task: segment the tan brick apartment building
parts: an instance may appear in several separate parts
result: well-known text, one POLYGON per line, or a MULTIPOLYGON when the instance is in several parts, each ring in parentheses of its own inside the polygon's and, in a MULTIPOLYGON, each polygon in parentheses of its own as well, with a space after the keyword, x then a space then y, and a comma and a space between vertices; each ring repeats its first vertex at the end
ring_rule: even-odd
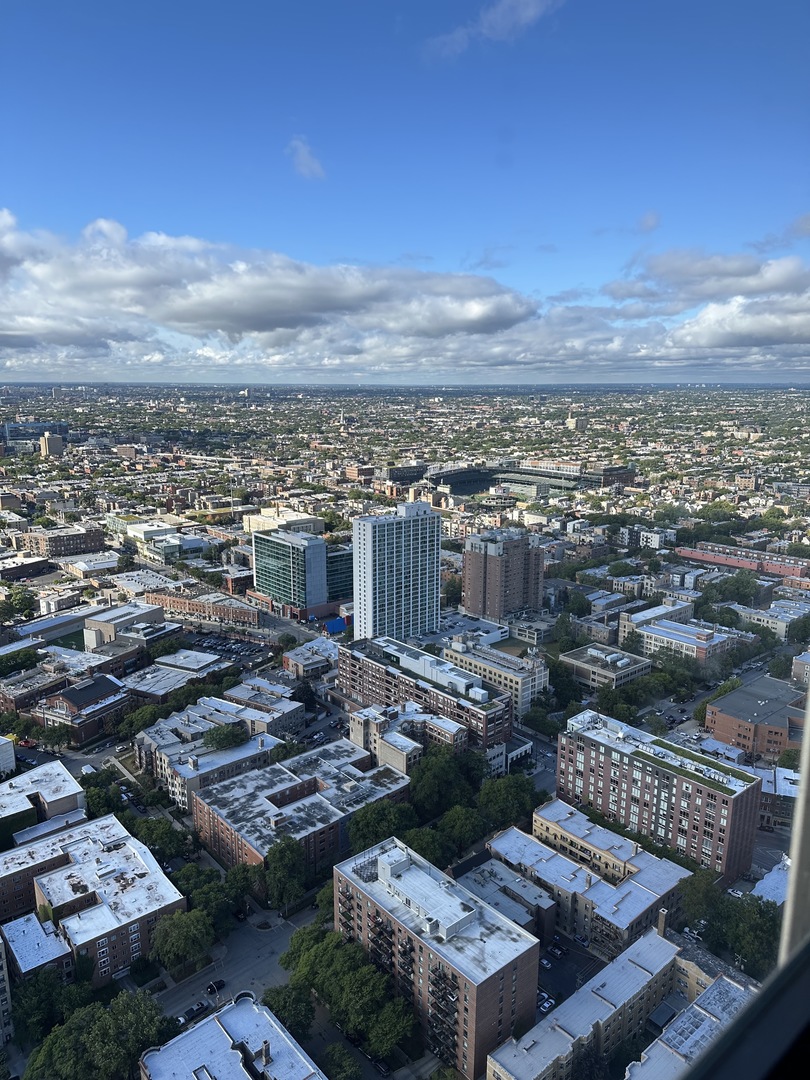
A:
POLYGON ((127 832, 114 816, 109 815, 0 854, 0 919, 3 923, 22 915, 46 910, 75 957, 84 956, 94 963, 93 985, 102 985, 151 949, 151 935, 160 916, 177 910, 186 911, 186 900, 164 875, 151 852, 127 832))
POLYGON ((101 551, 104 547, 104 534, 101 527, 74 525, 51 529, 42 529, 35 527, 27 531, 12 534, 10 538, 13 548, 18 551, 27 551, 44 558, 49 558, 101 551))
POLYGON ((537 939, 435 868, 397 839, 392 838, 334 867, 334 925, 346 941, 357 941, 377 966, 393 976, 397 993, 413 1005, 431 1051, 470 1080, 484 1073, 487 1054, 515 1032, 534 1022, 539 949, 537 939))
POLYGON ((513 529, 488 532, 468 537, 465 542, 462 569, 463 609, 469 614, 499 622, 515 612, 540 610, 543 606, 544 553, 542 543, 547 538, 513 529))

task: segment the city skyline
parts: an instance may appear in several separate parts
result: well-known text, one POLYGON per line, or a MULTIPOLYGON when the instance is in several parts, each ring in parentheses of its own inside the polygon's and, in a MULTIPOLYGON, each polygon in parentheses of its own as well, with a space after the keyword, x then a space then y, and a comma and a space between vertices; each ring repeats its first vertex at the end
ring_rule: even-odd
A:
POLYGON ((775 5, 764 18, 758 4, 686 4, 643 10, 626 0, 485 0, 434 5, 416 0, 401 9, 368 1, 275 10, 250 0, 228 9, 218 0, 113 7, 90 0, 76 7, 10 0, 1 15, 0 82, 8 102, 0 208, 0 372, 4 381, 310 383, 345 385, 468 385, 719 382, 803 384, 810 362, 810 202, 807 191, 807 68, 802 55, 810 14, 802 5, 775 5))

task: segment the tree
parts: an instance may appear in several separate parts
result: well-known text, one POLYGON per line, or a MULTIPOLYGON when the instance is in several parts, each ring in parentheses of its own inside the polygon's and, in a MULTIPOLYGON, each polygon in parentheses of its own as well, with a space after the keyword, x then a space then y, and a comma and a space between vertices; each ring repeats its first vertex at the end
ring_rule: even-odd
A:
POLYGON ((263 876, 260 866, 240 863, 228 869, 225 876, 224 885, 227 895, 236 906, 243 909, 247 897, 259 884, 263 876))
POLYGON ((412 1006, 402 998, 396 998, 388 1001, 371 1017, 371 1021, 366 1029, 369 1053, 375 1058, 386 1058, 399 1042, 410 1035, 415 1021, 412 1006))
POLYGON ((438 825, 441 833, 452 847, 457 856, 461 855, 486 833, 486 823, 478 810, 456 805, 443 814, 438 825))
POLYGON ((730 951, 740 958, 740 962, 744 970, 758 980, 766 978, 776 966, 781 920, 779 909, 773 901, 765 900, 748 894, 742 898, 734 901, 727 897, 729 904, 733 904, 733 917, 727 919, 727 940, 730 951))
POLYGON ((299 644, 297 637, 287 632, 284 632, 279 635, 277 639, 278 644, 285 650, 293 648, 299 644))
POLYGON ((169 970, 174 970, 199 960, 207 953, 214 941, 215 935, 211 919, 206 912, 199 910, 192 910, 188 912, 177 911, 161 917, 156 924, 152 941, 152 957, 169 970))
POLYGON ((622 647, 624 651, 640 656, 643 656, 643 639, 641 634, 635 630, 631 630, 624 640, 622 647))
POLYGON ((473 789, 466 777, 462 768, 450 750, 444 747, 431 747, 411 772, 410 796, 411 802, 421 822, 428 823, 454 805, 471 805, 474 797, 473 789))
POLYGON ((290 836, 284 836, 271 847, 265 859, 265 878, 268 901, 271 907, 282 909, 300 900, 305 892, 306 865, 304 851, 300 843, 290 836))
POLYGON ((327 1070, 330 1080, 361 1080, 362 1076, 361 1069, 344 1045, 340 1043, 333 1043, 326 1048, 327 1070))
POLYGON ((309 1037, 311 1026, 314 1019, 314 1007, 309 993, 304 987, 288 985, 266 987, 261 1000, 278 1018, 296 1040, 301 1041, 309 1037))
POLYGON ((799 769, 800 755, 800 750, 790 748, 783 750, 778 759, 777 764, 779 768, 795 771, 799 769))
POLYGON ((460 575, 456 575, 448 577, 444 584, 444 595, 446 604, 451 607, 457 607, 462 598, 462 583, 460 575))
POLYGON ((443 834, 432 828, 422 827, 409 830, 401 838, 405 844, 431 863, 440 868, 445 867, 452 857, 452 847, 443 834))
POLYGON ((160 817, 136 819, 135 831, 138 839, 147 846, 160 861, 165 862, 182 854, 186 846, 189 835, 185 830, 177 830, 166 818, 160 817))
POLYGON ((203 745, 208 749, 223 750, 244 744, 249 738, 248 731, 239 723, 230 723, 209 729, 203 735, 203 745))
POLYGON ((97 1001, 77 1010, 60 1026, 55 1027, 31 1056, 23 1080, 83 1080, 91 1076, 96 1080, 125 1080, 133 1074, 140 1056, 147 1047, 164 1042, 176 1032, 176 1027, 146 991, 139 991, 133 994, 126 991, 115 995, 108 1007, 97 1001))
POLYGON ((500 778, 485 780, 478 798, 478 807, 484 819, 494 827, 501 828, 514 825, 530 816, 536 804, 537 796, 532 779, 522 774, 512 774, 500 778))
POLYGON ((788 654, 780 653, 770 661, 768 669, 770 675, 774 678, 785 680, 790 678, 792 670, 792 657, 788 654))
POLYGON ((184 896, 191 897, 195 891, 211 883, 220 881, 220 874, 214 867, 204 866, 192 862, 186 864, 176 871, 172 879, 174 885, 184 896))
POLYGON ((316 897, 316 903, 318 910, 318 916, 317 921, 322 925, 324 925, 332 920, 334 908, 334 888, 333 879, 330 877, 319 891, 316 897))
POLYGON ((401 836, 405 832, 417 826, 416 814, 410 804, 398 804, 382 799, 359 808, 353 816, 349 824, 349 840, 353 854, 359 853, 393 836, 401 836))

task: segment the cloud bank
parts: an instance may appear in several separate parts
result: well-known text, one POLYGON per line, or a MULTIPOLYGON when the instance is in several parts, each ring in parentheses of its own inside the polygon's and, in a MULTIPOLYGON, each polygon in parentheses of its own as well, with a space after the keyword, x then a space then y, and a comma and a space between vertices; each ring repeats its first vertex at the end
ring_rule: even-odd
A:
MULTIPOLYGON (((563 287, 552 297, 529 297, 480 272, 446 273, 407 266, 312 265, 273 251, 236 249, 194 237, 148 233, 131 239, 122 224, 102 218, 89 224, 74 243, 48 233, 20 230, 11 211, 0 210, 0 372, 7 381, 156 381, 470 383, 707 380, 723 377, 758 381, 802 379, 810 369, 810 268, 794 253, 776 259, 750 253, 721 253, 680 249, 644 254, 598 291, 563 287)), ((498 261, 491 252, 478 260, 478 269, 496 268, 498 261)))

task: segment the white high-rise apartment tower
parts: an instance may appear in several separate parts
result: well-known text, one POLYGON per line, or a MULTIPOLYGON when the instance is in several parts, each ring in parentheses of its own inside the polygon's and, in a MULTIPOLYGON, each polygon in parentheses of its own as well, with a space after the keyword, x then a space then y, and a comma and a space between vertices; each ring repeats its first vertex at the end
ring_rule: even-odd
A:
POLYGON ((438 630, 440 613, 440 572, 441 518, 426 502, 399 503, 395 514, 355 518, 353 526, 354 566, 354 639, 387 636, 402 641, 438 630))

